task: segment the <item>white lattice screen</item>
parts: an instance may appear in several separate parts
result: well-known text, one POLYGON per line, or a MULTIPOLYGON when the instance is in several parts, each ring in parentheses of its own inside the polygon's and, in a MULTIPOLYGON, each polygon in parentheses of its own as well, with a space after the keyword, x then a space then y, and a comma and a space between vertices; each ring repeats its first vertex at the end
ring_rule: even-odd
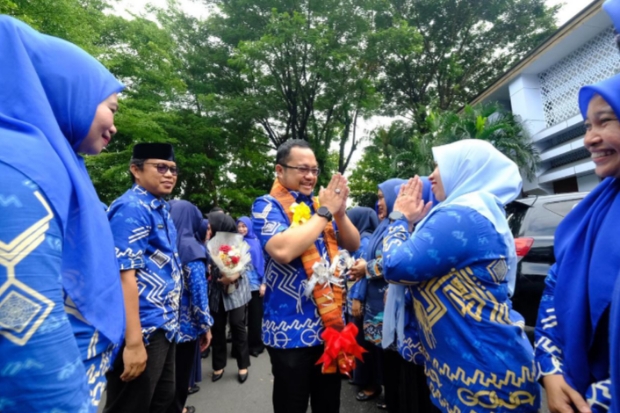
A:
POLYGON ((578 99, 578 91, 584 85, 591 84, 620 73, 620 54, 615 44, 613 27, 602 32, 593 39, 539 75, 546 122, 548 128, 579 114, 578 99))

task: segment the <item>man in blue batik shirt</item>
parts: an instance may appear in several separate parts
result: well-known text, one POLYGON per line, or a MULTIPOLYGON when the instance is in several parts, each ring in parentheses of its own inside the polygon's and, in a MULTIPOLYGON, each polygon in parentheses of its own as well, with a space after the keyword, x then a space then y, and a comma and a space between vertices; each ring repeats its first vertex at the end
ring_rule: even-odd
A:
POLYGON ((270 356, 274 378, 273 401, 274 413, 306 413, 309 399, 313 412, 334 413, 339 411, 340 399, 340 374, 321 374, 321 366, 316 365, 324 350, 321 334, 325 328, 313 298, 304 297, 304 291, 308 278, 300 257, 313 244, 321 255, 328 258, 324 230, 333 217, 338 229, 338 245, 350 251, 358 250, 360 240, 359 233, 345 213, 348 190, 346 179, 339 174, 333 176, 331 182, 319 195, 320 207, 315 211, 312 197, 319 171, 314 153, 305 140, 289 140, 278 148, 275 168, 277 180, 274 186, 280 185, 294 198, 296 203, 304 203, 310 208, 311 218, 301 226, 292 227, 287 213, 281 203, 272 195, 262 196, 254 202, 252 210, 252 226, 264 248, 266 263, 264 281, 266 285, 262 334, 270 356))
POLYGON ((179 331, 179 309, 181 286, 181 267, 176 245, 176 230, 169 213, 170 207, 163 197, 171 193, 177 181, 177 169, 171 144, 135 144, 129 170, 135 185, 113 203, 107 211, 113 233, 125 300, 126 320, 125 341, 114 363, 113 368, 107 375, 108 385, 105 413, 165 412, 173 400, 175 392, 175 344, 179 331))

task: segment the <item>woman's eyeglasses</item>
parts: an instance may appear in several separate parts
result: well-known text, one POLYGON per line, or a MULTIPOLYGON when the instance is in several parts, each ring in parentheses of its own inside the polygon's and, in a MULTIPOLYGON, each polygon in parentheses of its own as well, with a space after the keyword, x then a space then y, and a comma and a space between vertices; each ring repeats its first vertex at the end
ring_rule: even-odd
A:
POLYGON ((281 164, 282 167, 290 169, 295 169, 302 173, 304 175, 308 175, 306 174, 310 173, 314 176, 318 176, 320 173, 320 169, 318 168, 311 168, 304 166, 298 167, 290 166, 285 164, 281 164))
POLYGON ((164 175, 169 171, 173 176, 177 176, 178 174, 178 168, 175 166, 170 166, 165 164, 159 163, 145 163, 147 164, 154 165, 158 173, 164 175))

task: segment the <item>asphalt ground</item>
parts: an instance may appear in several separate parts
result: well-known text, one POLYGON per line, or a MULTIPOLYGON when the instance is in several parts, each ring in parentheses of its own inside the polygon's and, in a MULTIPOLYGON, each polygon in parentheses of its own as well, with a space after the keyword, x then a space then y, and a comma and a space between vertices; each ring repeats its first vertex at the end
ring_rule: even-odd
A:
MULTIPOLYGON (((273 412, 271 399, 272 393, 273 379, 269 357, 266 351, 257 358, 251 357, 251 365, 249 369, 249 376, 246 382, 242 384, 238 383, 236 360, 229 357, 223 378, 213 384, 211 380, 211 358, 202 359, 203 380, 198 385, 201 391, 189 396, 187 404, 195 407, 197 413, 269 413, 273 412)), ((359 402, 354 398, 358 388, 349 384, 347 380, 343 378, 341 397, 341 413, 378 413, 386 412, 375 407, 376 400, 364 402, 359 402)), ((547 409, 540 409, 540 413, 548 413, 547 409)), ((547 405, 543 394, 543 406, 547 405)), ((230 343, 227 349, 230 355, 230 343)))

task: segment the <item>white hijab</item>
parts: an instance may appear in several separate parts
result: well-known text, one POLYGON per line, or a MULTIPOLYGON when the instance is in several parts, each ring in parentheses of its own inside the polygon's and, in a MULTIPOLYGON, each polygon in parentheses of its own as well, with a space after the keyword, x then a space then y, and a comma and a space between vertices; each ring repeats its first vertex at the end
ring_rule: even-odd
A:
POLYGON ((522 187, 522 179, 516 164, 486 141, 472 139, 458 141, 454 143, 433 148, 433 155, 439 167, 441 178, 447 199, 440 204, 421 222, 417 225, 416 230, 422 228, 425 221, 439 209, 454 205, 459 205, 472 208, 489 220, 502 238, 507 251, 506 261, 508 268, 506 279, 508 286, 508 295, 512 296, 515 288, 517 259, 514 239, 507 222, 504 207, 520 195, 522 187))

